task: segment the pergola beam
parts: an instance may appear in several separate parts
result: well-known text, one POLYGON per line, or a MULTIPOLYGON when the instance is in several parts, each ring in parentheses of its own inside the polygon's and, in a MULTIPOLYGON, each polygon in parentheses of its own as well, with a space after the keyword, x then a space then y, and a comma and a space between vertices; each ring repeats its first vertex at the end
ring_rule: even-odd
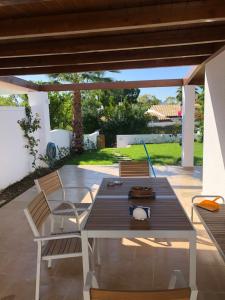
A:
POLYGON ((131 69, 150 68, 176 66, 194 65, 201 64, 205 60, 205 56, 196 56, 198 57, 175 58, 171 59, 151 60, 147 60, 124 62, 109 63, 89 64, 82 64, 62 66, 38 67, 24 68, 4 69, 0 69, 0 76, 7 75, 23 75, 42 74, 65 73, 77 72, 100 71, 120 70, 125 69, 131 69))
POLYGON ((0 21, 0 40, 11 39, 17 39, 43 37, 55 36, 74 35, 83 33, 114 32, 118 32, 123 30, 127 30, 147 28, 158 28, 168 26, 191 24, 196 24, 210 22, 225 21, 225 5, 224 1, 207 1, 187 1, 171 3, 163 3, 140 7, 124 8, 109 10, 76 13, 57 15, 37 16, 26 18, 20 18, 0 21))
POLYGON ((115 51, 131 49, 135 49, 177 46, 225 42, 225 25, 217 25, 219 26, 200 27, 187 29, 171 30, 157 31, 145 33, 125 34, 121 35, 91 37, 70 39, 58 39, 23 42, 18 43, 14 42, 9 44, 1 44, 0 51, 0 57, 40 56, 45 55, 65 54, 86 52, 107 51, 115 51))
POLYGON ((97 63, 130 61, 149 60, 155 60, 177 58, 182 58, 203 56, 208 57, 217 49, 222 46, 219 42, 218 44, 191 45, 176 47, 154 48, 149 48, 132 50, 114 51, 97 52, 89 53, 82 53, 63 55, 53 55, 25 57, 7 58, 0 58, 0 69, 10 68, 33 67, 51 66, 72 65, 77 63, 81 64, 92 63, 97 63))
POLYGON ((128 81, 106 82, 88 83, 66 84, 45 84, 39 85, 39 90, 42 91, 47 91, 45 92, 54 91, 58 92, 61 91, 66 91, 87 90, 95 90, 116 89, 123 89, 142 88, 161 87, 182 86, 183 84, 183 80, 181 79, 164 79, 162 80, 155 80, 133 81, 128 81))
POLYGON ((192 69, 188 74, 186 78, 184 78, 184 85, 194 85, 194 84, 198 85, 202 85, 204 84, 205 74, 205 64, 212 60, 214 58, 218 55, 225 50, 225 45, 224 45, 221 47, 215 52, 205 60, 199 65, 192 68, 192 69))

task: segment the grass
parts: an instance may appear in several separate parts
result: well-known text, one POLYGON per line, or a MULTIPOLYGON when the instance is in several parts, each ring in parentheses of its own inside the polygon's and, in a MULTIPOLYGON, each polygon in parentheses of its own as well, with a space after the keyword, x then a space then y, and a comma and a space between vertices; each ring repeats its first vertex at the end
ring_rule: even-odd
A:
MULTIPOLYGON (((65 164, 84 165, 111 165, 118 162, 120 157, 127 157, 136 160, 145 160, 146 156, 143 145, 133 145, 127 148, 105 148, 100 150, 88 151, 84 152, 83 154, 72 157, 65 164)), ((152 163, 156 165, 180 165, 181 161, 181 146, 177 143, 167 143, 163 144, 148 144, 147 147, 152 160, 152 163)), ((195 143, 194 152, 194 159, 195 165, 202 165, 203 147, 201 143, 195 143)))

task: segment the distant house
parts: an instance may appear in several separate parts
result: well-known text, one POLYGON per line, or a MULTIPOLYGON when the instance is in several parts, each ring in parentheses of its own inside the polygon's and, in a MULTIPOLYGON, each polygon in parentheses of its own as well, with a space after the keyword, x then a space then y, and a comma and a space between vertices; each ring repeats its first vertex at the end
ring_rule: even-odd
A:
POLYGON ((153 118, 154 116, 154 121, 149 122, 149 127, 156 126, 167 126, 175 124, 181 124, 182 114, 181 110, 181 106, 178 104, 163 104, 159 105, 155 105, 151 106, 151 108, 146 111, 146 114, 151 115, 153 118))

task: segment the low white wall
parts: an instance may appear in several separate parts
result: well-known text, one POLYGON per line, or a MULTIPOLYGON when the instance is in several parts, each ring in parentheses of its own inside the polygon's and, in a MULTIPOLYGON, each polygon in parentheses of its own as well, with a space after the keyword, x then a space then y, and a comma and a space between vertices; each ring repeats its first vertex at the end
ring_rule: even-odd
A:
POLYGON ((135 135, 117 135, 117 148, 125 147, 129 145, 135 144, 139 144, 143 141, 146 143, 161 143, 176 142, 180 142, 181 138, 181 134, 179 134, 175 136, 171 134, 137 134, 135 135))
MULTIPOLYGON (((65 147, 67 148, 71 146, 72 132, 67 130, 57 129, 50 131, 50 141, 60 148, 61 147, 65 147)), ((90 149, 97 146, 97 136, 99 135, 99 131, 97 131, 91 134, 84 134, 84 146, 85 150, 90 149)))
POLYGON ((50 141, 54 143, 55 143, 56 146, 61 147, 66 147, 66 148, 70 147, 71 144, 72 132, 67 130, 59 129, 55 129, 50 131, 50 141))
POLYGON ((17 121, 25 117, 25 111, 23 107, 0 107, 0 190, 15 182, 20 180, 30 172, 31 172, 31 160, 29 157, 27 149, 24 147, 26 143, 24 138, 23 133, 17 121))
POLYGON ((85 134, 84 137, 84 146, 85 150, 92 149, 93 149, 94 146, 96 149, 97 145, 97 138, 99 134, 99 131, 95 131, 94 133, 89 134, 85 134))

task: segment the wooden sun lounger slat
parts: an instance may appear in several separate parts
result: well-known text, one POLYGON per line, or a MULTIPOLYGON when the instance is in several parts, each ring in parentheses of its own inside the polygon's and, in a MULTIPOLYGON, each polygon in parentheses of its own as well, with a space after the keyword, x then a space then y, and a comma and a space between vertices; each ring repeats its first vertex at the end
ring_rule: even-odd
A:
POLYGON ((108 290, 96 289, 91 288, 90 291, 91 296, 91 300, 106 300, 104 299, 111 300, 147 300, 145 299, 152 300, 190 300, 191 290, 190 288, 174 289, 170 290, 154 291, 112 291, 108 290))
POLYGON ((217 248, 223 259, 225 262, 225 205, 223 204, 220 205, 220 209, 219 211, 211 212, 201 208, 194 204, 194 209, 201 221, 209 235, 212 240, 217 248))

